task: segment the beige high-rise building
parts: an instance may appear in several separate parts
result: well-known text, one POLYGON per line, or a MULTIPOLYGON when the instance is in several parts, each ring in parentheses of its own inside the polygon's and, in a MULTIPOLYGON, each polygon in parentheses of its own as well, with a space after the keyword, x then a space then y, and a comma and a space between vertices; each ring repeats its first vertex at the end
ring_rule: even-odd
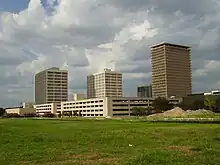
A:
POLYGON ((104 72, 94 74, 87 76, 87 99, 92 98, 113 97, 122 97, 122 73, 114 71, 110 70, 112 69, 106 69, 105 67, 104 72))
POLYGON ((59 68, 53 67, 52 67, 36 74, 35 77, 35 104, 43 104, 54 103, 58 103, 62 101, 67 101, 68 99, 68 71, 64 70, 60 70, 59 68))
POLYGON ((153 96, 156 97, 172 97, 174 96, 179 98, 187 95, 192 93, 192 81, 191 58, 191 48, 187 46, 173 44, 167 43, 160 43, 162 44, 158 44, 151 47, 152 61, 152 86, 153 96))

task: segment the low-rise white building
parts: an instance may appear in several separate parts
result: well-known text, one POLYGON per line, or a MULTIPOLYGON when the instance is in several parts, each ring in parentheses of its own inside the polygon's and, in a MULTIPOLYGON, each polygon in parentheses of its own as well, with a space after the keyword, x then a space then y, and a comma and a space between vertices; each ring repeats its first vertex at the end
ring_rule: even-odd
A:
MULTIPOLYGON (((47 113, 49 112, 55 114, 59 113, 68 114, 76 114, 80 115, 84 117, 105 117, 109 116, 111 117, 130 116, 132 113, 132 109, 135 107, 142 107, 146 108, 152 106, 153 98, 148 98, 126 97, 117 98, 111 97, 104 97, 102 98, 96 98, 71 101, 69 101, 61 102, 60 104, 56 103, 34 105, 34 108, 36 108, 36 112, 40 114, 47 113)), ((169 101, 174 104, 180 103, 183 99, 173 98, 169 98, 169 101)))
MULTIPOLYGON (((134 107, 142 107, 146 108, 152 105, 153 99, 154 98, 147 98, 127 97, 117 98, 109 97, 105 97, 103 98, 98 98, 81 100, 64 102, 61 102, 61 112, 66 113, 67 111, 67 113, 71 112, 72 114, 76 113, 80 114, 85 117, 105 117, 109 116, 113 117, 120 116, 130 116, 134 107)), ((169 98, 170 102, 174 104, 181 102, 181 99, 175 98, 169 98)))
POLYGON ((32 113, 36 113, 36 109, 34 108, 25 108, 19 107, 16 107, 12 108, 7 108, 6 111, 7 114, 20 114, 18 115, 22 116, 26 114, 32 113))
POLYGON ((61 109, 61 104, 59 103, 51 103, 47 104, 42 104, 34 105, 35 110, 36 108, 36 113, 40 114, 49 113, 54 113, 52 114, 60 113, 61 109))
POLYGON ((86 99, 86 95, 81 93, 74 93, 72 96, 72 100, 74 101, 78 100, 82 100, 86 99))

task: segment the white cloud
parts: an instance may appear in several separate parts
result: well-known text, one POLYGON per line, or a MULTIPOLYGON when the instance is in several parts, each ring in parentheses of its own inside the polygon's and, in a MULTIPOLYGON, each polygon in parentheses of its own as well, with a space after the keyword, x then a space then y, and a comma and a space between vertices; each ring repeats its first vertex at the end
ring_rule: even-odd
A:
MULTIPOLYGON (((54 66, 63 68, 69 70, 70 80, 70 91, 81 91, 85 89, 85 83, 87 74, 103 70, 104 67, 109 67, 115 70, 123 71, 125 80, 126 89, 130 88, 131 90, 124 93, 135 93, 137 83, 150 83, 151 78, 150 51, 149 46, 158 42, 167 41, 193 46, 193 68, 198 68, 193 74, 195 80, 205 81, 199 85, 205 86, 207 77, 217 77, 219 64, 219 45, 220 6, 215 3, 209 3, 205 0, 201 0, 200 4, 187 0, 186 4, 191 3, 186 9, 180 1, 169 2, 167 1, 142 1, 140 0, 136 2, 124 0, 117 1, 101 0, 59 0, 56 6, 56 0, 47 0, 48 8, 53 8, 52 14, 48 15, 46 9, 42 5, 40 0, 31 0, 27 8, 16 14, 8 12, 0 12, 0 75, 2 78, 0 91, 5 98, 0 98, 0 105, 7 97, 19 101, 21 96, 26 100, 33 97, 33 74, 46 68, 54 66), (214 54, 211 60, 208 51, 214 54), (204 64, 199 61, 205 61, 204 64)), ((10 104, 10 99, 6 104, 10 104)))
POLYGON ((204 61, 204 67, 201 68, 194 71, 194 76, 200 77, 201 76, 208 76, 208 74, 215 72, 220 74, 220 72, 218 70, 220 67, 220 61, 210 60, 208 61, 204 61))

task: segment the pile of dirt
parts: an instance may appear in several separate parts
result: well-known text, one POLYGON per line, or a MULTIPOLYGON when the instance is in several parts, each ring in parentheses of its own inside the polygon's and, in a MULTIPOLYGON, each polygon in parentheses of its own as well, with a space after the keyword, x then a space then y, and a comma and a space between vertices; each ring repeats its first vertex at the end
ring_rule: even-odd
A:
POLYGON ((163 116, 171 117, 180 116, 185 116, 185 111, 181 108, 177 107, 173 108, 175 109, 169 110, 163 113, 163 116))
POLYGON ((186 111, 187 115, 196 115, 209 114, 213 114, 215 113, 209 110, 201 109, 198 110, 188 110, 186 111))
POLYGON ((165 113, 159 113, 150 115, 147 117, 174 117, 181 116, 196 115, 209 114, 213 114, 214 112, 207 110, 203 109, 197 110, 190 110, 184 111, 182 108, 178 107, 174 107, 176 108, 163 112, 165 113))
POLYGON ((147 117, 171 117, 180 116, 184 116, 185 114, 185 112, 182 108, 176 107, 175 108, 164 112, 165 113, 159 113, 150 115, 147 117))

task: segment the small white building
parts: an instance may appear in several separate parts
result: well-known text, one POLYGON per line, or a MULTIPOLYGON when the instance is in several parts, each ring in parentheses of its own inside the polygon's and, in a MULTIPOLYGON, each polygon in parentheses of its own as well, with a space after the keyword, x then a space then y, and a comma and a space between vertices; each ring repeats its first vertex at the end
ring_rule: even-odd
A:
POLYGON ((7 108, 6 111, 7 114, 20 114, 18 115, 23 116, 25 114, 32 113, 36 113, 36 109, 34 108, 26 108, 16 107, 14 108, 7 108))
MULTIPOLYGON (((49 112, 54 114, 61 113, 66 114, 64 113, 71 114, 69 113, 76 114, 74 113, 80 114, 84 117, 121 117, 130 116, 134 107, 142 107, 146 108, 152 106, 153 98, 147 98, 127 97, 123 97, 119 98, 115 97, 105 97, 101 98, 83 99, 82 100, 70 101, 61 102, 60 104, 56 103, 45 104, 35 105, 34 107, 36 108, 36 112, 40 114, 49 112)), ((174 104, 180 103, 183 99, 173 98, 169 98, 169 101, 174 104)))
POLYGON ((72 101, 82 100, 86 99, 86 95, 85 94, 75 93, 74 93, 72 97, 74 97, 72 99, 74 100, 72 101))
POLYGON ((36 108, 36 113, 41 114, 47 113, 51 113, 55 114, 60 112, 61 110, 61 104, 59 103, 51 103, 47 104, 42 104, 34 105, 35 110, 36 108))

